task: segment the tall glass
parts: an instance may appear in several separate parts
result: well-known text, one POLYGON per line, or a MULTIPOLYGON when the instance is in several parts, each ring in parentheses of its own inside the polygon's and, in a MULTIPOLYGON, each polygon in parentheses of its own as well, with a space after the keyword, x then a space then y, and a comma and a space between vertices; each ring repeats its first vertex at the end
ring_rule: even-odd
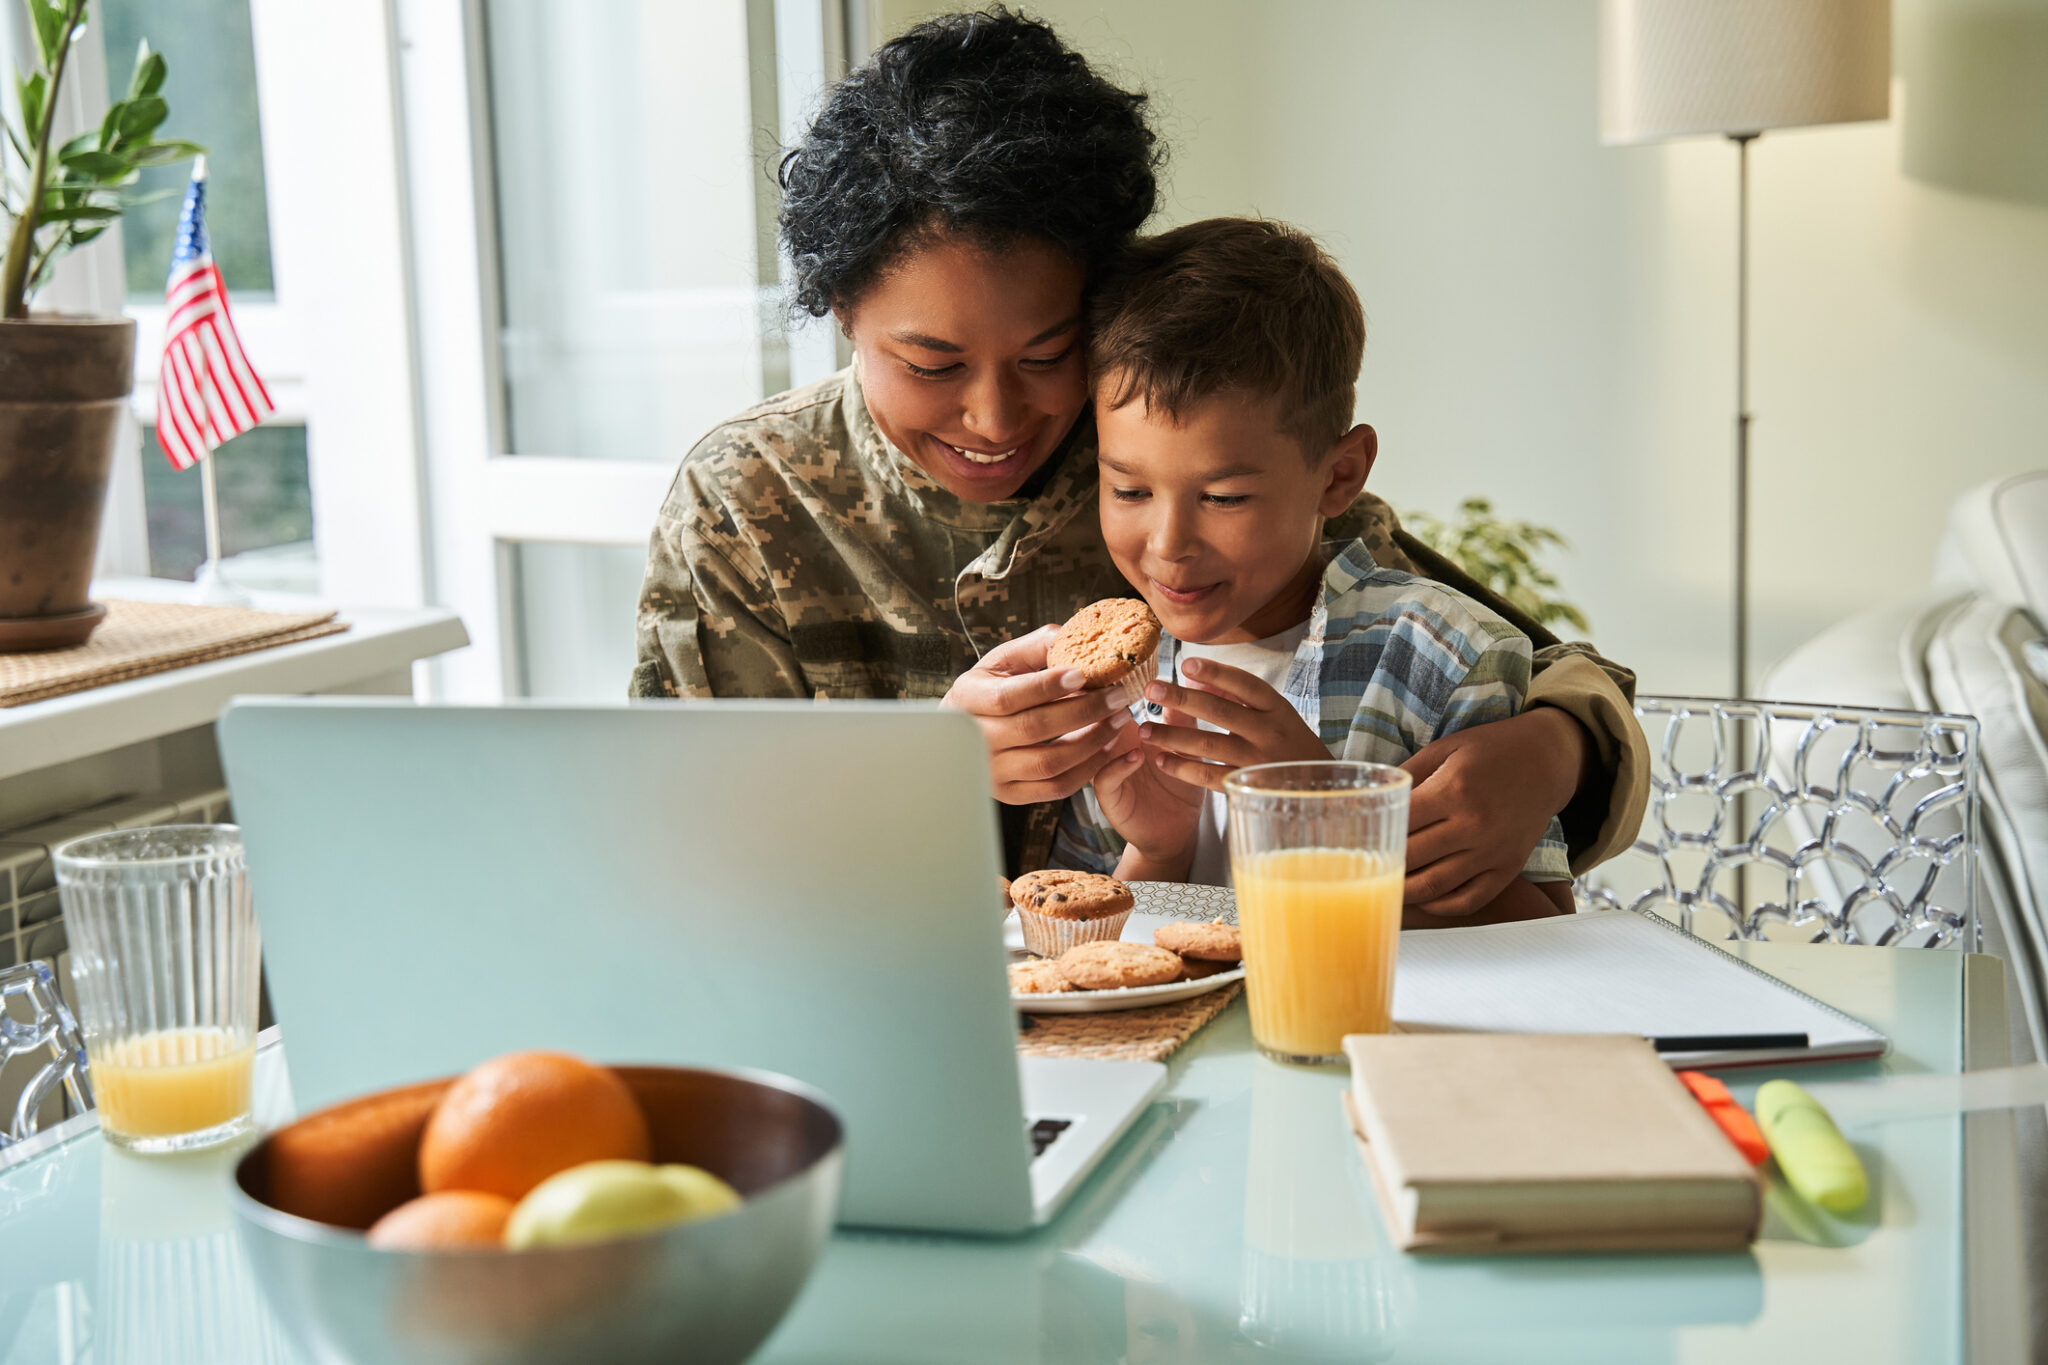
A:
POLYGON ((184 1151, 228 1141, 251 1129, 251 1080, 258 1018, 260 939, 251 906, 239 829, 224 825, 185 825, 119 831, 71 841, 56 849, 55 861, 91 1075, 105 1137, 140 1152, 184 1151))
POLYGON ((1255 1043, 1268 1056, 1291 1063, 1341 1063, 1345 1034, 1388 1032, 1401 911, 1410 778, 1397 767, 1360 762, 1330 760, 1259 765, 1238 770, 1225 779, 1232 872, 1243 947, 1247 995, 1255 1043))

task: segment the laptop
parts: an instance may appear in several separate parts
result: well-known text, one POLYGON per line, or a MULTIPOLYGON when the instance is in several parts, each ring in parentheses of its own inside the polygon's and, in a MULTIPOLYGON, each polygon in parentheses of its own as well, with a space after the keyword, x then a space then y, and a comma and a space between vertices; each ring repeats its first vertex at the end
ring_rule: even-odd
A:
POLYGON ((380 698, 238 698, 216 727, 229 787, 245 840, 272 1008, 283 1030, 292 1089, 302 1113, 371 1090, 455 1073, 505 1051, 552 1047, 602 1062, 762 1068, 824 1090, 846 1123, 845 1224, 999 1235, 1047 1222, 1164 1083, 1160 1064, 1017 1057, 998 894, 999 844, 983 740, 970 718, 914 703, 662 702, 448 706, 380 698))

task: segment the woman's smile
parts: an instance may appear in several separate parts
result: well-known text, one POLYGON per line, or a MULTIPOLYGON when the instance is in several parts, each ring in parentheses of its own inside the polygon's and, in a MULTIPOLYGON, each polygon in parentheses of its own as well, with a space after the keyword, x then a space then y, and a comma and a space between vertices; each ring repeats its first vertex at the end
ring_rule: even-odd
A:
POLYGON ((904 456, 954 495, 978 504, 1015 497, 1072 430, 1087 402, 1081 319, 1082 272, 1073 259, 1046 242, 1021 241, 994 248, 965 237, 940 237, 910 254, 842 316, 860 360, 862 393, 879 429, 904 456))

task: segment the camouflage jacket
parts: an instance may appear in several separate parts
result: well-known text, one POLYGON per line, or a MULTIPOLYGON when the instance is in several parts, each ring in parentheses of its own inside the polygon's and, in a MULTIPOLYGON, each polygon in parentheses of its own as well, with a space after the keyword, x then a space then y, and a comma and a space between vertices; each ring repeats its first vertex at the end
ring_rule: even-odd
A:
MULTIPOLYGON (((876 428, 851 368, 757 405, 710 432, 683 459, 654 528, 637 615, 638 656, 630 691, 640 697, 938 698, 988 650, 1102 597, 1135 595, 1113 566, 1099 532, 1094 427, 1085 417, 1020 498, 984 505, 960 500, 911 463, 876 428)), ((1605 801, 1582 799, 1562 816, 1578 871, 1627 846, 1639 824, 1647 792, 1647 747, 1631 710, 1634 675, 1578 644, 1564 644, 1403 532, 1386 503, 1367 493, 1324 531, 1329 539, 1362 538, 1376 563, 1436 578, 1477 598, 1530 635, 1538 671, 1527 704, 1561 706, 1587 727, 1610 778, 1605 801)), ((1009 870, 1045 865, 1057 820, 1058 803, 1001 810, 1009 870)))

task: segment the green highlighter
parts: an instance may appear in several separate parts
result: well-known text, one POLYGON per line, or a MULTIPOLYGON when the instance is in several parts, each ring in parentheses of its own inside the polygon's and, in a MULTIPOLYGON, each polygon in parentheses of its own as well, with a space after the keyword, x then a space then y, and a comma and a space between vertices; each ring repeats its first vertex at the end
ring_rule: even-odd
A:
POLYGON ((1824 1108, 1793 1081, 1778 1079, 1766 1082, 1755 1092, 1754 1113, 1781 1171, 1793 1189, 1809 1202, 1833 1213, 1850 1214, 1863 1207, 1868 1195, 1867 1176, 1859 1159, 1824 1108))

